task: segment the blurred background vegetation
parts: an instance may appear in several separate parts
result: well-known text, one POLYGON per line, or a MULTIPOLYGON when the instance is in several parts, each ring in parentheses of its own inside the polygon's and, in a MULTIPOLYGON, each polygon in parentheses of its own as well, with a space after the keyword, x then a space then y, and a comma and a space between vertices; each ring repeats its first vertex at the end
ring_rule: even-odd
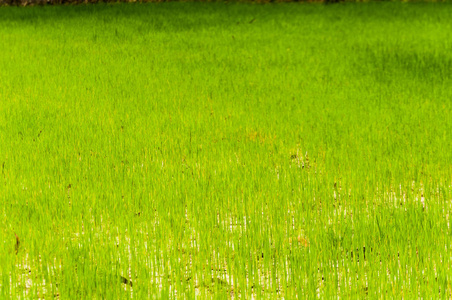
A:
POLYGON ((127 2, 132 3, 157 2, 155 3, 164 2, 230 2, 259 3, 263 4, 268 3, 299 2, 310 3, 318 3, 329 4, 349 2, 452 2, 449 0, 0 0, 0 6, 23 6, 46 5, 69 5, 80 4, 103 3, 112 3, 127 2))

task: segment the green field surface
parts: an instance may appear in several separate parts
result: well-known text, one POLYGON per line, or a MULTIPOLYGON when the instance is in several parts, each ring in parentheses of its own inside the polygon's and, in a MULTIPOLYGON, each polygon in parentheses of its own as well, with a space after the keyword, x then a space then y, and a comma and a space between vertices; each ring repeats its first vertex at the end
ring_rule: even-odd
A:
POLYGON ((386 2, 336 5, 308 4, 166 3, 28 7, 0 7, 0 299, 30 299, 285 299, 344 298, 443 299, 452 297, 452 106, 452 4, 386 2))

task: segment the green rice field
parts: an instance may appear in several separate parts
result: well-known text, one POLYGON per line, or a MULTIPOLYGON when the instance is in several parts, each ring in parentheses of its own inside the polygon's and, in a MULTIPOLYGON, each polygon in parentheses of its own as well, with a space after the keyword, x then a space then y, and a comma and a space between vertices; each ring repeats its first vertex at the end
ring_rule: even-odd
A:
POLYGON ((348 3, 333 5, 293 3, 260 5, 237 3, 170 3, 26 7, 0 7, 0 299, 340 299, 451 299, 452 292, 452 3, 348 3))

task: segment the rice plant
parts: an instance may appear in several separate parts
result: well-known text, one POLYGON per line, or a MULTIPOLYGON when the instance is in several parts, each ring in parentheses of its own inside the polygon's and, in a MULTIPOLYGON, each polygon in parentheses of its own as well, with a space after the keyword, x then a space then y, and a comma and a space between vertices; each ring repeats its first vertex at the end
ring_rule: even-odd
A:
POLYGON ((217 298, 267 299, 356 298, 452 298, 450 261, 452 189, 452 72, 452 9, 449 4, 396 3, 324 4, 162 3, 40 7, 0 7, 0 272, 0 298, 36 299, 217 298))

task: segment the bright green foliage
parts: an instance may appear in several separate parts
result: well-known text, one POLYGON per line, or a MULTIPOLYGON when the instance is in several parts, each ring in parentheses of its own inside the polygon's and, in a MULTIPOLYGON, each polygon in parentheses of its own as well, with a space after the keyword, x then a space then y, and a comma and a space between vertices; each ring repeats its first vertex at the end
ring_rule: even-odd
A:
POLYGON ((452 7, 448 4, 379 3, 331 5, 286 4, 276 5, 250 5, 211 3, 167 3, 15 8, 0 7, 0 298, 120 299, 173 298, 269 298, 302 299, 343 297, 362 298, 450 298, 452 291, 450 211, 452 204, 452 7))

